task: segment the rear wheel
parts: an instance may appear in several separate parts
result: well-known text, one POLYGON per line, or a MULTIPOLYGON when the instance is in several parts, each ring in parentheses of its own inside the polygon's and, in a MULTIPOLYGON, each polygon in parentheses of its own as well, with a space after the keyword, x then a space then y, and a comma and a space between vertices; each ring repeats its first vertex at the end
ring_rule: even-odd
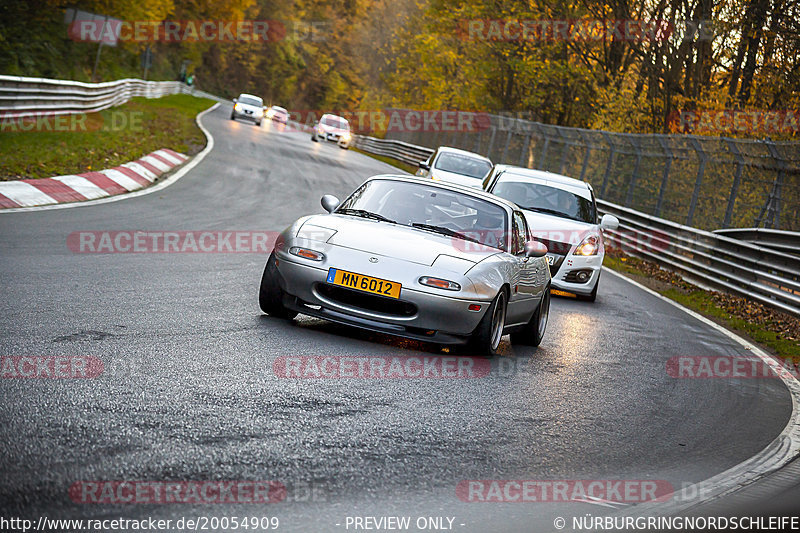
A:
POLYGON ((520 332, 512 333, 511 338, 512 343, 524 345, 535 346, 539 345, 545 333, 549 317, 550 301, 550 287, 548 285, 543 294, 539 305, 530 320, 520 332))
POLYGON ((283 304, 284 291, 280 288, 275 253, 272 252, 267 261, 261 282, 259 294, 259 303, 262 311, 274 317, 278 318, 291 319, 295 317, 297 313, 286 308, 283 304))
POLYGON ((505 325, 507 305, 507 297, 505 291, 501 289, 475 330, 472 335, 469 346, 470 351, 483 355, 497 355, 499 346, 505 325))

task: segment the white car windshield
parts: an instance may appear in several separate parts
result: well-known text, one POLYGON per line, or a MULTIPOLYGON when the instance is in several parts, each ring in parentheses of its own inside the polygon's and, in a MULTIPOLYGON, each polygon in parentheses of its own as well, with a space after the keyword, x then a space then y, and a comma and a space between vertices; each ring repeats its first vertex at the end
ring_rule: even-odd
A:
POLYGON ((473 240, 490 247, 505 250, 505 238, 508 226, 506 210, 498 205, 471 195, 422 184, 400 181, 377 179, 365 183, 337 208, 336 213, 380 219, 394 223, 418 227, 422 229, 469 240, 473 240))
POLYGON ((346 120, 339 117, 324 117, 322 120, 322 124, 335 128, 349 131, 349 125, 346 120))
POLYGON ((479 179, 483 178, 491 169, 491 165, 489 162, 462 154, 444 152, 439 155, 436 161, 434 169, 436 169, 459 174, 479 179))
POLYGON ((263 101, 259 98, 248 96, 240 95, 237 101, 238 103, 257 107, 263 107, 263 101))
POLYGON ((543 184, 514 181, 513 178, 501 179, 494 186, 490 192, 500 197, 515 203, 523 209, 590 223, 596 223, 596 212, 592 201, 570 191, 543 184))

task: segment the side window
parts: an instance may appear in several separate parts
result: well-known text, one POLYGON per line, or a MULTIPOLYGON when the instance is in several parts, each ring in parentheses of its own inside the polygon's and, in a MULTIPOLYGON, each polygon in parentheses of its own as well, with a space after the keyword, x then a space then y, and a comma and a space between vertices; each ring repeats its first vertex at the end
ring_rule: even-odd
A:
POLYGON ((512 252, 515 256, 525 252, 525 243, 527 242, 529 233, 525 219, 523 214, 515 210, 513 217, 512 246, 512 252))

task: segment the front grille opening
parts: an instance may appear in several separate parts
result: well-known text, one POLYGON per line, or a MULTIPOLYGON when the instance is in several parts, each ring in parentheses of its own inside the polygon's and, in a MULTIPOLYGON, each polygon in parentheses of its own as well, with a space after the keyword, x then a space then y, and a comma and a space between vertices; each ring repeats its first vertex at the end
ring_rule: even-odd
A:
POLYGON ((573 246, 569 243, 565 243, 556 241, 552 241, 547 239, 541 238, 535 239, 543 243, 547 248, 549 253, 560 255, 567 255, 573 246))
POLYGON ((328 284, 317 284, 317 291, 321 296, 330 300, 344 305, 382 314, 406 317, 414 316, 417 312, 417 306, 411 303, 362 292, 351 289, 336 286, 328 284))

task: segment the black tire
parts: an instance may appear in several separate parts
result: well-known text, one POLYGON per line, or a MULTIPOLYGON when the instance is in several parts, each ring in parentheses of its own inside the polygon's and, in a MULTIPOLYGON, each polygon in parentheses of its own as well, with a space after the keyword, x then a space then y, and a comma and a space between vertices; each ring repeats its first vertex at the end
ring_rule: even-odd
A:
POLYGON ((505 323, 507 307, 507 296, 505 290, 501 289, 495 298, 471 336, 468 347, 469 352, 479 355, 485 355, 492 356, 497 354, 505 323))
POLYGON ((597 296, 599 284, 599 273, 598 278, 592 291, 588 296, 584 295, 578 295, 578 299, 584 301, 591 302, 595 302, 597 296))
POLYGON ((259 294, 259 302, 261 310, 271 316, 278 318, 291 319, 295 317, 297 313, 284 307, 282 302, 284 293, 279 284, 279 276, 274 252, 272 252, 267 261, 261 282, 259 294))
POLYGON ((232 113, 230 117, 230 120, 235 120, 235 115, 232 113))
POLYGON ((312 134, 311 139, 314 142, 319 142, 317 137, 316 134, 312 134))
POLYGON ((532 346, 539 346, 545 333, 549 317, 550 303, 551 296, 550 293, 550 286, 548 285, 544 292, 539 305, 529 321, 522 330, 511 334, 511 340, 512 344, 516 344, 532 346))
POLYGON ((256 121, 256 124, 259 128, 262 124, 262 121, 258 121, 257 123, 256 121))

